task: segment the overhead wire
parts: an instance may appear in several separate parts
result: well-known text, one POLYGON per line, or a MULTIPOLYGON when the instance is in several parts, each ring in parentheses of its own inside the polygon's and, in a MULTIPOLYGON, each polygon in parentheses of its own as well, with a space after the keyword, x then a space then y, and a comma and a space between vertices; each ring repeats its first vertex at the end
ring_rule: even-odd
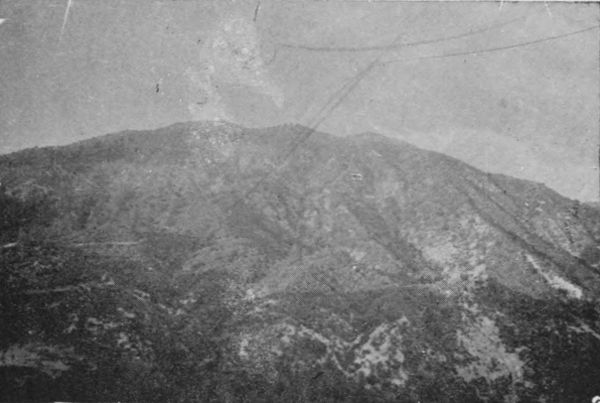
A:
POLYGON ((386 45, 378 45, 358 47, 344 46, 340 47, 318 46, 314 46, 286 43, 281 43, 277 45, 282 48, 315 52, 365 52, 381 50, 392 50, 449 41, 479 34, 504 27, 515 23, 525 18, 520 17, 514 19, 484 27, 478 29, 447 36, 443 36, 435 38, 403 43, 394 43, 386 45))
MULTIPOLYGON (((402 34, 397 35, 389 45, 360 49, 376 50, 380 51, 379 55, 371 62, 343 85, 343 86, 332 94, 307 126, 306 132, 301 134, 299 138, 284 155, 282 164, 276 169, 279 170, 285 165, 291 156, 317 129, 330 115, 350 94, 368 74, 375 67, 386 63, 380 63, 387 50, 453 40, 459 38, 476 35, 506 26, 515 23, 523 18, 518 18, 493 25, 473 30, 454 35, 425 40, 406 43, 400 43, 402 34)), ((261 186, 273 174, 273 170, 264 175, 233 204, 230 209, 237 207, 240 203, 261 186)), ((303 47, 307 49, 312 47, 303 47)))
POLYGON ((544 37, 533 40, 515 43, 496 47, 484 48, 463 51, 451 52, 422 56, 411 58, 402 58, 383 62, 382 65, 406 61, 414 61, 432 59, 438 59, 442 58, 463 56, 476 55, 497 52, 529 46, 550 41, 558 40, 564 38, 580 34, 600 28, 600 25, 595 25, 586 28, 557 35, 544 37))
MULTIPOLYGON (((277 174, 297 150, 317 129, 375 67, 403 61, 434 59, 503 51, 520 47, 529 46, 540 43, 559 39, 590 31, 599 27, 597 25, 566 33, 513 44, 487 48, 456 52, 450 52, 434 55, 386 61, 380 61, 388 49, 397 49, 401 46, 414 46, 421 44, 439 42, 482 33, 494 28, 505 26, 516 21, 513 20, 490 27, 480 29, 443 38, 415 42, 399 45, 400 35, 389 45, 372 48, 368 50, 381 50, 380 54, 365 67, 345 83, 340 88, 330 95, 324 104, 317 112, 305 130, 282 157, 282 162, 276 169, 265 174, 253 185, 249 189, 242 193, 228 209, 231 212, 244 201, 272 176, 277 174)), ((317 48, 304 50, 313 50, 317 48)))

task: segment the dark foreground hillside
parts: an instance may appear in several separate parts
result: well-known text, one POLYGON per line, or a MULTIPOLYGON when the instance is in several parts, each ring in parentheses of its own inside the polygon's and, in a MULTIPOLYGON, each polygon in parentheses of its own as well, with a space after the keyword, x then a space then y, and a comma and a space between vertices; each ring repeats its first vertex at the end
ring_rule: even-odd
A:
POLYGON ((28 150, 0 157, 0 401, 126 401, 473 402, 588 401, 600 392, 600 250, 600 209, 564 198, 540 184, 482 172, 456 160, 371 133, 344 138, 316 132, 301 144, 309 130, 298 125, 252 130, 225 123, 182 123, 152 132, 123 132, 63 147, 28 150))

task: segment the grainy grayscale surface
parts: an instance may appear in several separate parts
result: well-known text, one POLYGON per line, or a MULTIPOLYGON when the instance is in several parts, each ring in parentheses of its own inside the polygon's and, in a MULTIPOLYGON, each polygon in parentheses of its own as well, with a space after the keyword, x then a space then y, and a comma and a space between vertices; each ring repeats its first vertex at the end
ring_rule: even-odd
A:
POLYGON ((21 0, 0 2, 0 401, 415 402, 600 402, 600 213, 598 160, 600 109, 600 8, 594 3, 516 3, 356 1, 228 1, 187 0, 159 1, 21 0))

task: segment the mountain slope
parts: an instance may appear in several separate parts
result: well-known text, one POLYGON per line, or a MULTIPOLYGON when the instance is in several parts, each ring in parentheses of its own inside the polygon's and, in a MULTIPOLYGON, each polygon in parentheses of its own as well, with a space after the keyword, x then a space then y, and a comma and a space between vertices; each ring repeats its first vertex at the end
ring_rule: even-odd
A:
POLYGON ((482 172, 456 160, 371 133, 341 138, 292 125, 263 129, 248 129, 226 123, 189 122, 150 132, 123 132, 63 147, 29 150, 0 157, 2 196, 2 267, 4 323, 15 324, 1 336, 4 395, 10 398, 169 400, 266 401, 297 399, 304 401, 528 401, 589 399, 597 388, 600 335, 597 302, 600 292, 600 213, 593 207, 568 200, 540 184, 482 172))

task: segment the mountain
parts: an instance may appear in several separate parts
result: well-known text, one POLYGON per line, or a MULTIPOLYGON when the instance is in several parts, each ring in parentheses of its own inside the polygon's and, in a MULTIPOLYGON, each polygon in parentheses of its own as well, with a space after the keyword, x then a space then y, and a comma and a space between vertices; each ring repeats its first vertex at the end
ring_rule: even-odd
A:
POLYGON ((141 401, 353 401, 448 402, 587 401, 599 393, 600 365, 600 209, 565 198, 541 184, 485 173, 457 160, 370 132, 341 138, 294 125, 252 130, 224 122, 187 122, 152 131, 127 131, 60 147, 25 150, 0 157, 0 321, 0 400, 141 401))

